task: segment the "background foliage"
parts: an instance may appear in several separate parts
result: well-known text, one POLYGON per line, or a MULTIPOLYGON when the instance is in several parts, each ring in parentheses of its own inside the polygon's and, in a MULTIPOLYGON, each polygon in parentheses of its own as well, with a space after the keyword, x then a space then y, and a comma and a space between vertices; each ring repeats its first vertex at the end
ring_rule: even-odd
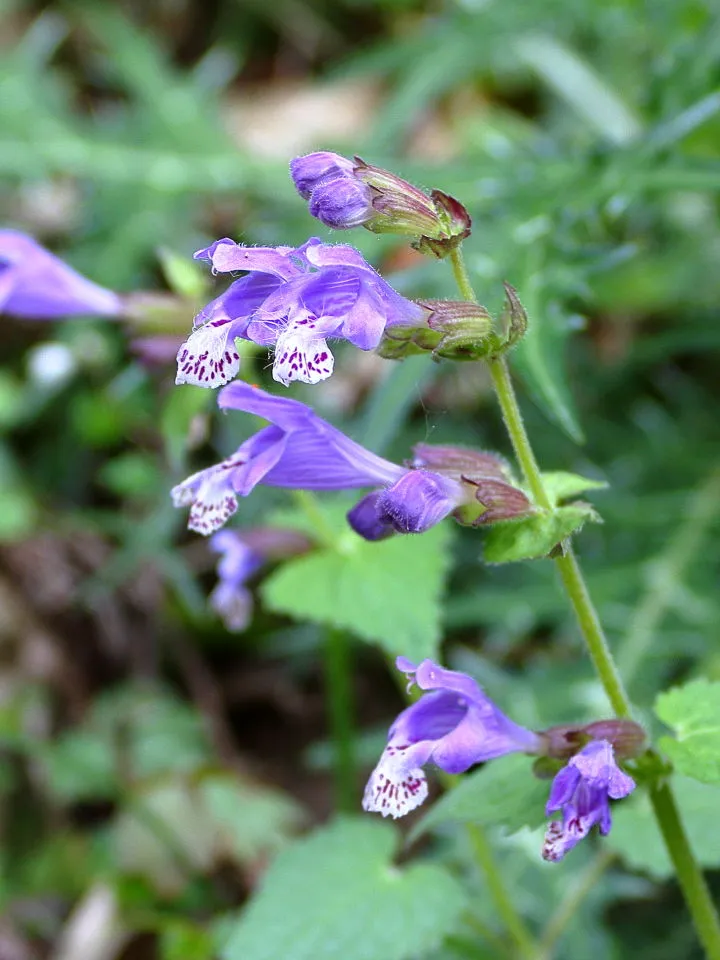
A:
MULTIPOLYGON (((693 840, 708 867, 720 866, 717 818, 717 707, 693 685, 653 703, 658 690, 701 674, 720 681, 717 647, 720 473, 717 445, 717 351, 720 22, 710 1, 342 0, 107 2, 0 2, 0 167, 2 220, 36 235, 95 280, 120 291, 172 291, 149 325, 76 320, 54 325, 3 320, 0 421, 0 955, 16 960, 124 957, 170 960, 309 958, 458 960, 507 956, 497 912, 457 825, 475 802, 518 907, 535 931, 555 916, 558 933, 539 946, 537 957, 694 957, 694 939, 639 797, 622 808, 604 854, 587 844, 559 867, 540 862, 537 810, 528 806, 526 772, 513 763, 475 773, 416 827, 410 864, 391 825, 351 816, 294 839, 333 814, 321 651, 329 623, 351 633, 357 757, 370 769, 401 699, 384 655, 421 656, 441 648, 446 662, 474 673, 519 722, 537 726, 595 717, 607 711, 547 562, 483 566, 481 535, 456 528, 343 553, 337 506, 326 500, 324 550, 278 568, 260 583, 253 626, 243 635, 229 635, 207 609, 213 558, 169 504, 170 485, 234 447, 255 428, 239 416, 217 419, 209 391, 173 387, 173 363, 147 364, 129 344, 149 331, 179 337, 214 287, 189 261, 190 252, 221 235, 264 244, 302 242, 310 232, 337 240, 311 220, 286 176, 289 156, 320 147, 354 154, 461 197, 475 219, 465 255, 481 300, 497 310, 505 278, 519 290, 531 319, 530 335, 512 357, 523 386, 528 428, 545 469, 575 471, 610 484, 588 494, 606 522, 586 527, 577 542, 620 665, 648 724, 674 730, 673 760, 692 777, 681 797, 693 840), (345 592, 343 577, 367 590, 345 592)), ((484 371, 416 358, 398 364, 340 349, 337 373, 323 388, 297 393, 371 449, 401 461, 419 440, 473 444, 508 453, 484 371)), ((359 233, 350 239, 408 295, 452 296, 450 269, 414 256, 393 238, 359 233)), ((302 503, 259 489, 238 513, 241 526, 282 513, 286 522, 307 525, 302 503)), ((265 356, 246 357, 247 376, 264 382, 265 356)))

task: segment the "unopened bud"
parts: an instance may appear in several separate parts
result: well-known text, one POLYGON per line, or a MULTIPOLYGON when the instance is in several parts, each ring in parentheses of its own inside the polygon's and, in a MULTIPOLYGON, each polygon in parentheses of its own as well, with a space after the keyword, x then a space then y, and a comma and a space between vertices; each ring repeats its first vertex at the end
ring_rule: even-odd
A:
POLYGON ((357 156, 353 160, 328 152, 316 152, 291 161, 291 176, 300 195, 309 201, 309 212, 327 226, 337 229, 349 228, 361 225, 375 233, 392 233, 415 237, 414 247, 423 252, 443 258, 470 233, 470 217, 461 203, 441 191, 433 191, 430 196, 391 172, 367 163, 357 156))
POLYGON ((605 740, 612 745, 617 757, 627 759, 639 756, 644 750, 646 737, 645 732, 641 726, 633 721, 621 719, 607 719, 585 724, 571 724, 555 726, 539 733, 545 749, 545 755, 552 758, 567 759, 575 754, 590 741, 605 740))

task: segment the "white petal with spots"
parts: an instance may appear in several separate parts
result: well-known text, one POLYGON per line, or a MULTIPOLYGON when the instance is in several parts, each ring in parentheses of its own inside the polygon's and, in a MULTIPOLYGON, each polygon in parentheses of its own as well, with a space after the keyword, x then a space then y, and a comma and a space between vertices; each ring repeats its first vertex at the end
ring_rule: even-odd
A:
POLYGON ((232 321, 218 320, 209 322, 193 331, 178 352, 176 384, 184 383, 213 388, 226 384, 236 376, 240 365, 240 357, 230 336, 232 321))

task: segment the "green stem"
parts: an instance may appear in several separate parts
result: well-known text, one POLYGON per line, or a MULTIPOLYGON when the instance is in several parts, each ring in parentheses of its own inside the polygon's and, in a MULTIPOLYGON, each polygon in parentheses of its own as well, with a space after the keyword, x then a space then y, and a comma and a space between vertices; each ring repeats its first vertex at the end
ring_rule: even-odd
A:
POLYGON ((657 629, 665 614, 677 597, 684 572, 693 559, 698 555, 702 541, 711 524, 720 511, 720 469, 716 467, 695 492, 683 513, 684 519, 670 539, 662 553, 649 565, 647 590, 635 609, 618 655, 618 663, 626 682, 631 683, 651 644, 657 629))
MULTIPOLYGON (((703 876, 690 848, 669 786, 656 784, 649 789, 654 811, 699 937, 710 960, 720 960, 720 923, 703 876)), ((572 605, 596 671, 608 698, 618 716, 627 717, 631 715, 631 704, 616 666, 581 570, 569 544, 563 555, 556 557, 555 561, 568 597, 572 605)), ((529 489, 540 507, 551 510, 551 505, 543 485, 542 477, 529 440, 504 358, 488 360, 493 381, 509 436, 529 489)), ((459 246, 450 255, 454 275, 463 297, 477 302, 459 246)))
POLYGON ((350 813, 354 811, 357 804, 355 759, 353 745, 353 716, 350 661, 349 652, 349 638, 344 631, 334 628, 327 628, 325 642, 325 683, 327 710, 332 742, 336 809, 342 812, 350 813))
POLYGON ((664 781, 651 786, 649 793, 653 809, 675 869, 680 886, 691 913, 696 931, 709 960, 720 960, 720 922, 703 875, 694 857, 669 785, 664 781))
POLYGON ((586 897, 595 887, 605 871, 616 857, 615 851, 603 850, 582 874, 550 918, 540 939, 539 948, 533 960, 551 960, 558 941, 577 912, 581 904, 586 897))
POLYGON ((555 562, 567 594, 573 607, 595 669, 614 711, 618 717, 631 717, 632 711, 631 704, 613 657, 576 557, 569 543, 565 555, 556 557, 555 562))
POLYGON ((486 879, 490 893, 499 916, 508 932, 517 945, 520 956, 531 958, 535 951, 533 938, 516 908, 503 883, 501 874, 493 855, 492 849, 484 829, 478 824, 467 824, 467 831, 478 863, 486 879))

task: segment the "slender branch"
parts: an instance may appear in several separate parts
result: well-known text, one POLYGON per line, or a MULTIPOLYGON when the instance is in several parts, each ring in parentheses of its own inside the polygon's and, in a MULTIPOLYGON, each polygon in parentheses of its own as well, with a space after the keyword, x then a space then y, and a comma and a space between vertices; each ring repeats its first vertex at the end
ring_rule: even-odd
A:
POLYGON ((535 953, 534 940, 506 889, 500 871, 493 855, 492 848, 483 827, 478 824, 467 824, 467 831, 478 863, 486 879, 490 893, 500 918, 508 932, 517 945, 520 957, 532 958, 535 953))
POLYGON ((715 467, 693 495, 687 507, 683 512, 684 518, 660 555, 650 564, 647 589, 631 616, 629 627, 618 652, 618 664, 627 683, 631 683, 651 644, 655 633, 666 612, 674 602, 685 570, 697 555, 704 537, 710 525, 720 512, 720 468, 715 467))
POLYGON ((540 939, 539 948, 533 960, 551 960, 558 942, 570 922, 576 914, 581 904, 596 885, 608 867, 616 857, 615 851, 605 849, 599 853, 589 866, 581 875, 550 918, 540 939))
POLYGON ((669 786, 665 781, 650 787, 650 800, 686 902, 689 906, 695 928, 709 960, 720 960, 720 921, 703 875, 696 861, 680 818, 676 803, 669 786))

